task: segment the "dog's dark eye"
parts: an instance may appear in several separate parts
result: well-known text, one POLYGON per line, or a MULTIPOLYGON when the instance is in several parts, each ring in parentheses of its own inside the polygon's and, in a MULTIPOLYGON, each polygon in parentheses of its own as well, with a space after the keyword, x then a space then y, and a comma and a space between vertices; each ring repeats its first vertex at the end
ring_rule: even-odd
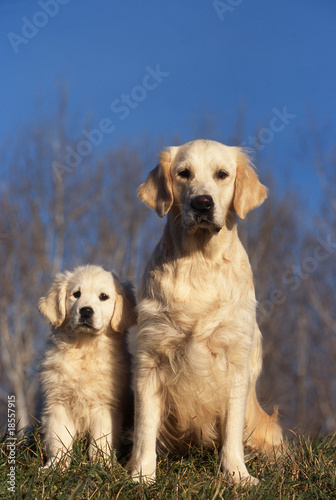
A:
POLYGON ((191 177, 191 173, 190 170, 186 169, 184 169, 179 172, 178 171, 178 176, 185 179, 189 179, 191 177))
POLYGON ((81 294, 81 292, 79 290, 75 292, 74 291, 73 295, 76 299, 80 298, 81 294))
POLYGON ((109 299, 109 296, 107 294, 103 293, 102 292, 99 296, 100 301, 105 301, 109 299))
POLYGON ((222 170, 221 170, 217 172, 217 178, 220 179, 226 179, 224 178, 228 177, 228 173, 222 170))

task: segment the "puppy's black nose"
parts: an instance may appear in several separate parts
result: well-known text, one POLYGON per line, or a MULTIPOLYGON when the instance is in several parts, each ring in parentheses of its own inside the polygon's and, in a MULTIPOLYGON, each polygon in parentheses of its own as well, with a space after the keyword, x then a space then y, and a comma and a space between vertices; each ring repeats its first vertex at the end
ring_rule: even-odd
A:
POLYGON ((92 317, 94 313, 93 309, 90 307, 82 307, 79 312, 80 312, 80 314, 81 318, 86 319, 88 319, 92 317))
POLYGON ((214 203, 213 198, 209 195, 201 195, 194 197, 191 201, 191 205, 193 209, 195 209, 199 211, 207 211, 214 207, 214 203))

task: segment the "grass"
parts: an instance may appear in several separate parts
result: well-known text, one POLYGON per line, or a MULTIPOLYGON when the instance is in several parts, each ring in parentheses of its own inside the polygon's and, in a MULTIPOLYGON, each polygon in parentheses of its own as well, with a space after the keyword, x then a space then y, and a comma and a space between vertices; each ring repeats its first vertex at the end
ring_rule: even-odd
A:
POLYGON ((44 448, 39 432, 36 428, 28 443, 18 443, 15 452, 15 492, 9 492, 7 482, 9 470, 7 442, 3 437, 0 449, 0 499, 7 499, 121 499, 195 499, 199 500, 232 499, 309 499, 324 500, 336 499, 336 434, 330 437, 310 439, 299 435, 290 445, 290 450, 276 463, 269 463, 265 457, 256 457, 248 459, 247 466, 250 472, 262 481, 257 487, 246 488, 230 485, 220 477, 218 469, 218 454, 216 450, 191 449, 185 457, 168 456, 158 460, 157 482, 149 486, 133 483, 123 467, 116 460, 112 468, 103 463, 91 464, 88 459, 86 440, 78 440, 73 449, 71 466, 67 471, 56 469, 40 472, 39 467, 44 464, 43 452, 44 448))

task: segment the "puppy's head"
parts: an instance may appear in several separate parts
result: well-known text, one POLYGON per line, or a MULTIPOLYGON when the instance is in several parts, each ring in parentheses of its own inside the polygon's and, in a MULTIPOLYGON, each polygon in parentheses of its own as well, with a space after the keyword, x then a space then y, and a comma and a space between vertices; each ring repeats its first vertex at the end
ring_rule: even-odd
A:
POLYGON ((66 272, 57 274, 47 296, 40 299, 39 304, 39 309, 56 328, 67 325, 75 335, 85 333, 96 335, 107 332, 111 327, 114 331, 122 333, 136 322, 135 299, 132 287, 129 283, 122 283, 111 273, 104 270, 100 267, 88 265, 76 268, 73 272, 66 272))
POLYGON ((139 198, 156 211, 160 217, 164 216, 172 209, 175 220, 181 220, 183 226, 189 230, 200 228, 218 231, 224 226, 229 210, 234 210, 239 217, 244 219, 247 213, 261 204, 267 196, 267 189, 259 181, 248 156, 241 148, 226 146, 215 141, 201 140, 196 140, 177 147, 171 147, 161 153, 159 163, 139 189, 138 194, 139 198))

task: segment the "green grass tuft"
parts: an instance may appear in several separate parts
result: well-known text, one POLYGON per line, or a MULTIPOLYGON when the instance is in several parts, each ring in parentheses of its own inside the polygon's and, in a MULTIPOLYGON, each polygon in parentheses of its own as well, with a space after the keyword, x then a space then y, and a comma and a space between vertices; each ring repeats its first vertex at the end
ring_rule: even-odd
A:
POLYGON ((232 499, 290 499, 325 500, 336 499, 336 434, 328 437, 311 439, 300 435, 290 443, 288 450, 276 463, 271 463, 263 456, 250 458, 247 463, 248 470, 262 481, 257 487, 245 488, 231 485, 221 478, 218 466, 218 450, 206 451, 194 448, 185 456, 179 457, 170 455, 158 460, 157 480, 153 485, 147 486, 133 483, 122 465, 115 460, 112 467, 105 463, 90 463, 88 459, 86 439, 75 442, 70 468, 66 470, 58 468, 42 472, 38 469, 44 464, 44 448, 39 431, 35 429, 29 440, 17 444, 15 452, 15 492, 8 491, 7 481, 9 470, 7 442, 3 437, 0 447, 0 499, 100 499, 165 499, 195 499, 199 500, 232 499))

